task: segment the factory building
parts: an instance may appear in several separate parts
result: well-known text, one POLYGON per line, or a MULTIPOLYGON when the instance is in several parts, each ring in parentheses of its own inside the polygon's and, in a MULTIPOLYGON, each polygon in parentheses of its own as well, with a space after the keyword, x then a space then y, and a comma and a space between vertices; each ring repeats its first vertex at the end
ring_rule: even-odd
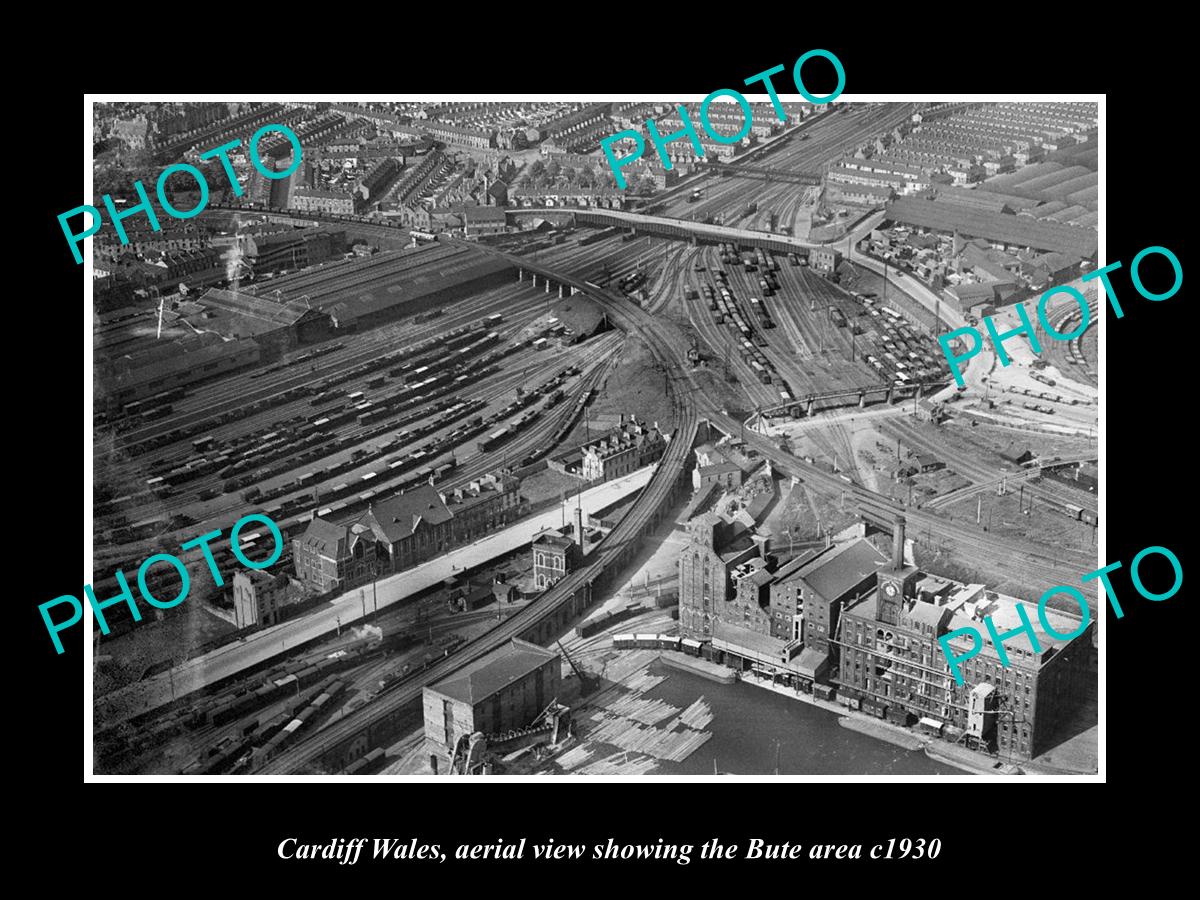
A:
MULTIPOLYGON (((1019 759, 1030 759, 1044 751, 1063 722, 1084 699, 1088 680, 1093 622, 1076 637, 1065 640, 1046 632, 1036 615, 1031 617, 1041 651, 1034 651, 1026 634, 1017 635, 1004 645, 1010 664, 1005 667, 981 620, 990 615, 998 632, 1005 633, 1021 625, 1015 601, 973 584, 929 591, 915 566, 905 566, 899 549, 894 549, 890 566, 878 570, 878 588, 844 608, 841 618, 839 696, 849 704, 901 724, 917 724, 939 734, 948 728, 969 744, 1019 759), (955 682, 937 638, 964 627, 976 627, 985 643, 980 654, 962 664, 963 686, 955 682)), ((1048 620, 1058 634, 1069 634, 1077 629, 1079 621, 1047 609, 1048 620)), ((959 637, 950 642, 957 654, 966 651, 970 643, 959 637)), ((903 544, 904 522, 898 521, 894 538, 896 548, 903 544)))
POLYGON ((345 230, 322 226, 312 228, 292 229, 270 233, 244 233, 232 236, 224 256, 227 268, 232 268, 235 275, 245 270, 256 276, 286 270, 294 270, 322 263, 346 252, 345 230))
MULTIPOLYGON (((734 520, 708 513, 689 523, 689 543, 680 556, 680 622, 682 635, 710 643, 713 658, 740 670, 751 669, 783 684, 838 700, 851 708, 1013 758, 1030 759, 1049 747, 1056 732, 1083 700, 1089 677, 1092 624, 1068 640, 1050 633, 1032 616, 1040 650, 1034 651, 1026 635, 1015 636, 1004 645, 1011 665, 1004 666, 982 623, 989 615, 1001 634, 1021 627, 1016 600, 986 589, 982 584, 965 585, 923 573, 905 560, 904 521, 896 522, 890 559, 862 537, 810 551, 780 568, 762 549, 762 541, 734 520), (957 686, 937 638, 962 628, 975 628, 984 638, 984 650, 961 665, 965 684, 957 686)), ((1057 635, 1074 633, 1080 620, 1049 609, 1046 618, 1057 635)), ((950 644, 959 655, 970 649, 971 640, 956 637, 950 644)))
POLYGON ((680 557, 680 624, 684 636, 712 642, 712 647, 737 665, 764 669, 799 687, 810 689, 831 670, 832 642, 842 604, 873 587, 876 568, 886 559, 867 540, 860 538, 812 551, 780 567, 763 552, 764 541, 741 521, 707 513, 689 524, 689 543, 680 557))
POLYGON ((261 357, 264 362, 273 360, 302 345, 319 342, 329 337, 332 325, 330 317, 323 311, 311 308, 304 301, 279 302, 274 299, 234 290, 210 289, 196 301, 179 305, 180 316, 198 332, 213 332, 227 339, 251 341, 261 347, 261 357))
MULTIPOLYGON (((708 512, 689 523, 689 541, 680 558, 680 623, 683 636, 710 642, 714 658, 740 669, 753 669, 789 686, 829 696, 836 686, 838 701, 901 725, 914 725, 984 750, 1027 760, 1045 751, 1068 715, 1081 704, 1088 683, 1093 624, 1067 640, 1057 636, 1077 631, 1079 619, 1047 609, 1052 634, 1032 615, 1039 650, 1034 650, 1026 635, 1015 636, 1004 645, 1011 665, 1004 665, 982 622, 989 615, 1001 634, 1021 626, 1016 601, 977 584, 965 585, 924 573, 906 561, 903 518, 895 525, 890 559, 862 537, 810 551, 779 568, 763 550, 762 541, 737 521, 708 512), (975 628, 984 638, 984 650, 961 666, 965 684, 957 686, 937 638, 962 628, 975 628)), ((971 646, 968 639, 957 638, 950 643, 960 655, 971 646)))
POLYGON ((510 643, 460 669, 445 679, 423 689, 424 736, 434 760, 449 758, 460 738, 479 733, 485 736, 497 736, 529 725, 556 700, 560 687, 561 676, 559 655, 534 644, 515 639, 510 643))

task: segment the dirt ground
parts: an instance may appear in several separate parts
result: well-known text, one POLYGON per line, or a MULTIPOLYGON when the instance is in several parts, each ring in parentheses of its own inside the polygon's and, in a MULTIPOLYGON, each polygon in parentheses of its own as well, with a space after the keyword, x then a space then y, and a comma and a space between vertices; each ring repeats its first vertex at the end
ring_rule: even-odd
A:
POLYGON ((562 491, 568 496, 573 494, 582 486, 586 488, 585 484, 579 479, 561 473, 551 469, 546 468, 521 480, 521 494, 534 504, 547 499, 557 499, 562 491))
POLYGON ((996 453, 1012 445, 1027 447, 1041 457, 1047 459, 1054 456, 1065 457, 1097 452, 1095 442, 1085 437, 1029 431, 1018 432, 1011 429, 983 424, 972 427, 964 423, 948 423, 939 430, 950 441, 964 447, 981 448, 996 453))
POLYGON ((774 521, 777 534, 783 535, 786 530, 795 541, 814 540, 828 533, 835 533, 858 520, 849 505, 844 505, 840 497, 831 498, 809 490, 805 484, 800 483, 791 488, 780 502, 774 521))
POLYGON ((588 437, 595 438, 605 431, 605 424, 616 424, 622 414, 633 415, 652 427, 656 422, 663 431, 670 431, 675 426, 675 417, 669 397, 665 393, 665 372, 658 367, 645 343, 641 338, 631 335, 626 339, 617 364, 606 377, 588 411, 588 424, 581 420, 572 430, 563 444, 564 448, 582 445, 588 437))
POLYGON ((1095 531, 1090 524, 1072 519, 1035 501, 1031 513, 1027 515, 1020 513, 1021 502, 1028 509, 1031 502, 1030 492, 1017 489, 999 497, 991 490, 951 503, 939 512, 953 520, 974 523, 978 511, 981 524, 991 532, 1007 537, 1032 539, 1048 553, 1055 551, 1074 551, 1095 552, 1095 531))

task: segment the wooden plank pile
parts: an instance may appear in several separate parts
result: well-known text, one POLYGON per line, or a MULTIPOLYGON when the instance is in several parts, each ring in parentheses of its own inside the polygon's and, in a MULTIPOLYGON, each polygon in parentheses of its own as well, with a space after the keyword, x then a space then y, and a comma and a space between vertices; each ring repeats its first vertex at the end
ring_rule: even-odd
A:
POLYGON ((580 770, 575 774, 588 775, 613 775, 622 776, 645 775, 657 769, 657 764, 652 758, 632 756, 625 752, 617 752, 608 757, 598 760, 580 770))
POLYGON ((630 719, 646 725, 655 725, 678 713, 679 708, 660 700, 649 700, 636 695, 627 695, 606 706, 608 713, 630 719))
POLYGON ((671 729, 678 725, 698 730, 703 730, 712 722, 714 717, 709 706, 702 695, 680 715, 666 727, 671 729))
POLYGON ((712 737, 711 733, 696 731, 686 728, 676 731, 650 726, 642 726, 634 720, 601 712, 597 714, 602 724, 587 734, 589 740, 607 743, 626 751, 643 753, 658 759, 677 762, 682 761, 712 737))

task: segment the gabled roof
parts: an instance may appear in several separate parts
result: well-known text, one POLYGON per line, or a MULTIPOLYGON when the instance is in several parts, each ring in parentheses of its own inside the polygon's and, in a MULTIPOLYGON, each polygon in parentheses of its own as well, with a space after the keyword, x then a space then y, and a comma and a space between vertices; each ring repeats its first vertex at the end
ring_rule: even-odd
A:
POLYGON ((300 544, 322 555, 336 559, 346 555, 347 547, 348 529, 344 526, 320 518, 315 516, 299 539, 300 544))
POLYGON ((887 561, 887 557, 866 540, 859 538, 821 556, 789 573, 793 577, 802 579, 810 588, 827 600, 833 602, 855 588, 868 577, 876 573, 881 565, 887 561))
POLYGON ((448 510, 440 494, 431 486, 427 484, 394 496, 373 505, 359 521, 368 526, 381 540, 395 543, 409 536, 423 523, 434 525, 441 524, 453 518, 453 514, 448 510))
POLYGON ((548 662, 558 658, 558 654, 527 642, 515 640, 509 644, 463 668, 443 681, 433 684, 430 689, 453 699, 476 705, 514 682, 519 680, 548 662))

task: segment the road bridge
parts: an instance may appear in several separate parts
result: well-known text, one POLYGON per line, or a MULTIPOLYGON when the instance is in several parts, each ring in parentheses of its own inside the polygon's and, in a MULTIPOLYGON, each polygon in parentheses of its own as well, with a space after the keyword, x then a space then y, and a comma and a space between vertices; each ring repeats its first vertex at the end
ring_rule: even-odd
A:
MULTIPOLYGON (((689 344, 673 323, 657 318, 623 296, 525 258, 483 244, 463 242, 509 261, 519 275, 540 276, 544 285, 586 295, 604 305, 617 326, 643 337, 658 363, 681 374, 675 381, 688 383, 686 402, 678 392, 673 397, 680 423, 654 478, 618 525, 587 558, 585 567, 564 579, 519 613, 444 659, 400 683, 379 698, 268 761, 261 771, 266 774, 297 772, 318 763, 325 769, 338 771, 393 734, 425 687, 518 637, 545 643, 591 604, 594 590, 602 588, 636 553, 641 538, 659 523, 668 505, 690 491, 687 462, 698 433, 701 414, 727 434, 739 434, 742 424, 718 408, 695 380, 685 357, 689 344)), ((1027 542, 1002 538, 960 522, 950 522, 879 494, 785 452, 765 436, 746 431, 743 438, 781 473, 801 478, 822 491, 847 497, 864 520, 889 529, 898 515, 906 516, 915 529, 980 554, 1004 558, 1026 575, 1049 584, 1063 583, 1063 574, 1087 562, 1047 557, 1027 542)), ((678 229, 675 235, 702 234, 711 240, 733 240, 742 244, 765 238, 769 243, 749 245, 779 250, 811 246, 793 239, 613 211, 578 210, 573 213, 587 224, 627 224, 644 229, 678 229)), ((314 220, 327 221, 338 217, 312 216, 314 220)), ((443 235, 442 240, 457 242, 457 238, 443 235)), ((545 215, 545 210, 520 211, 545 215)), ((392 230, 398 226, 370 226, 392 230)))

